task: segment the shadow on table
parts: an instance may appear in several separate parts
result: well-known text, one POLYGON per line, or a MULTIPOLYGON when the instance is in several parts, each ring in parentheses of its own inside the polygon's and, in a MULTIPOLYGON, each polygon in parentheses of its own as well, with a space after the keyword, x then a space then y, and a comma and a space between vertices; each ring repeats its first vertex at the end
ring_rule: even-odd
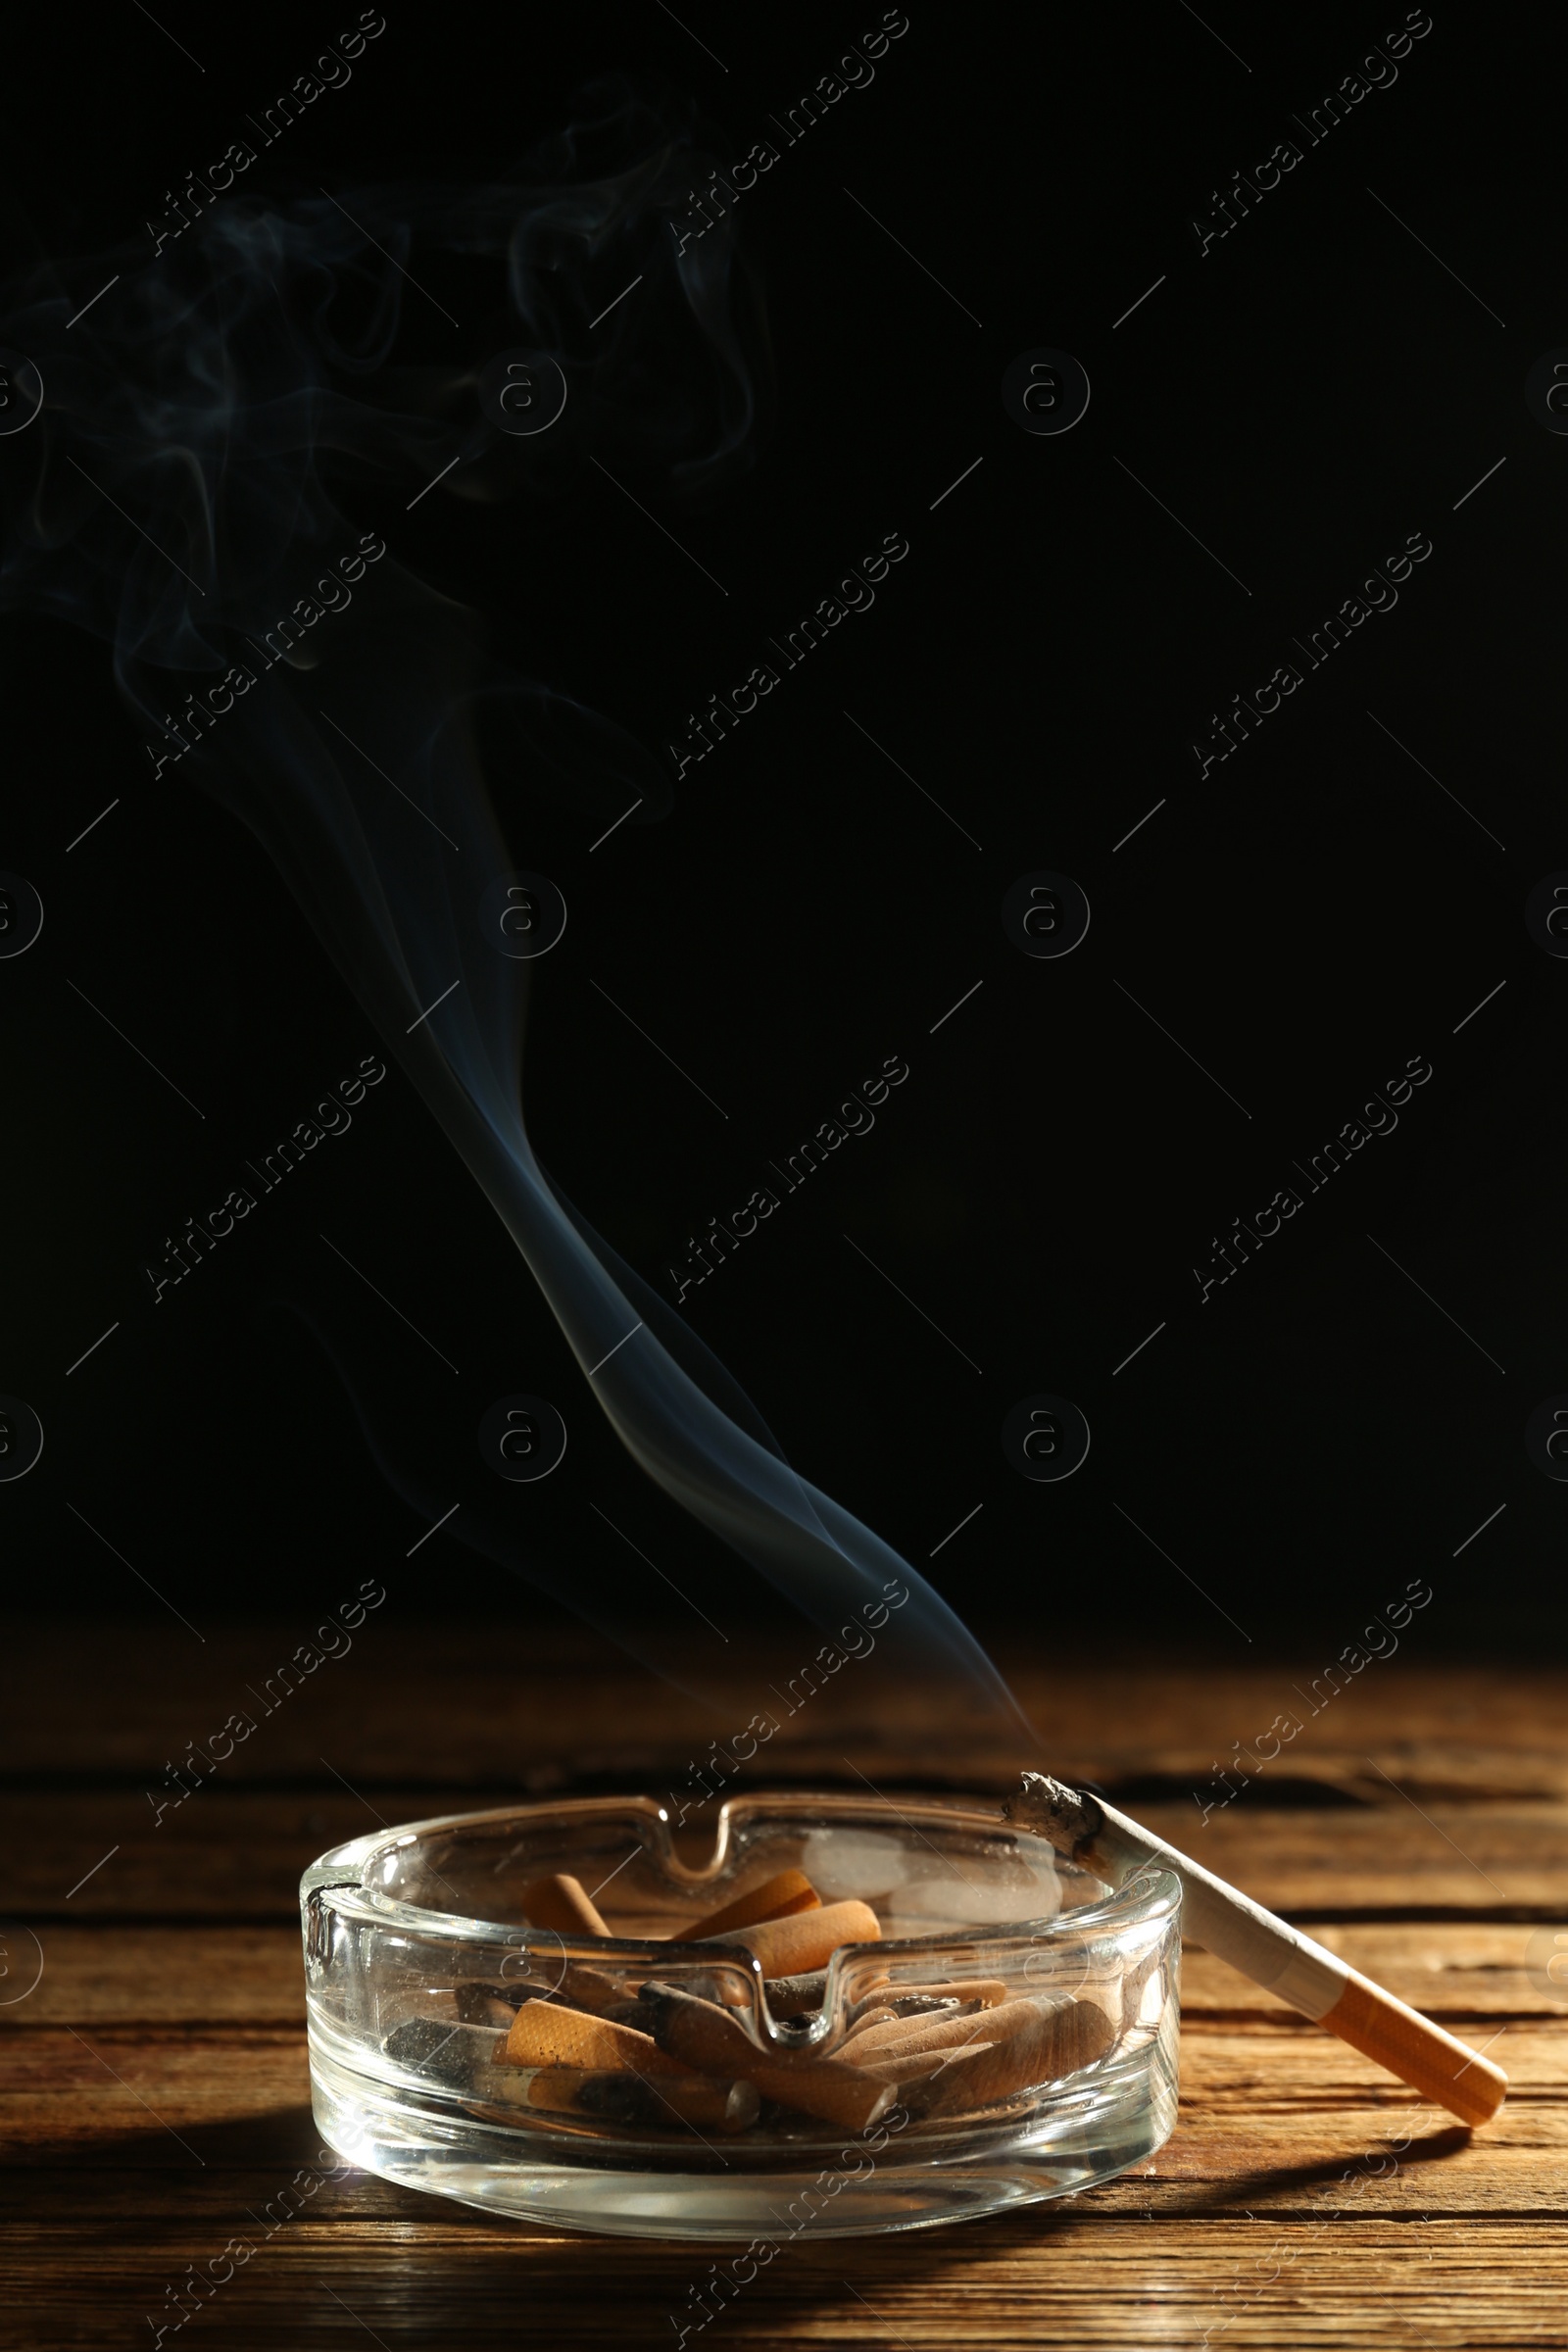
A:
MULTIPOLYGON (((906 2313, 911 2288, 937 2296, 1000 2291, 1015 2264, 1054 2239, 1067 2258, 1070 2241, 1120 2220, 1239 2217, 1269 2200, 1259 2225, 1278 2226, 1298 2198, 1318 2213, 1333 2205, 1313 2192, 1347 2172, 1344 2157, 1244 2173, 1220 2182, 1125 2179, 1075 2198, 919 2233, 784 2242, 744 2287, 729 2283, 740 2245, 609 2238, 505 2218, 353 2171, 341 2180, 304 2103, 206 2125, 161 2126, 35 2141, 0 2168, 13 2220, 60 2235, 57 2277, 71 2277, 74 2333, 53 2334, 45 2305, 33 2305, 37 2347, 122 2342, 124 2312, 171 2314, 171 2288, 239 2241, 252 2250, 204 2303, 184 2285, 190 2316, 226 2346, 289 2344, 291 2352, 341 2344, 346 2314, 387 2344, 514 2344, 521 2311, 536 2342, 616 2348, 646 2343, 776 2344, 780 2329, 834 2328, 834 2342, 901 2343, 893 2301, 906 2313)), ((1400 2170, 1439 2163, 1468 2143, 1467 2132, 1439 2127, 1399 2154, 1400 2170)), ((1164 2262, 1154 2233, 1147 2259, 1164 2262)))

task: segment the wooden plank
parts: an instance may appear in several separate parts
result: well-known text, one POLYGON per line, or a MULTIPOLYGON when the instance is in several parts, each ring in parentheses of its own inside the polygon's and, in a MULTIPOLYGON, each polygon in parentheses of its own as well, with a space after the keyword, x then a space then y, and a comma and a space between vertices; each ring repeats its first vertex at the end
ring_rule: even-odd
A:
POLYGON ((1013 1727, 974 1719, 956 1700, 903 1677, 892 1641, 805 1697, 809 1645, 746 1644, 745 1662, 697 1701, 585 1633, 400 1621, 387 1612, 368 1617, 347 1654, 321 1665, 285 1698, 276 1672, 313 1631, 303 1620, 206 1628, 200 1702, 190 1692, 191 1638, 176 1625, 30 1623, 13 1639, 0 1769, 163 1785, 164 1770, 244 1709, 257 1725, 222 1767, 225 1782, 301 1778, 324 1786, 323 1753, 362 1788, 432 1771, 421 1727, 440 1721, 440 1775, 449 1789, 485 1786, 536 1791, 625 1776, 629 1786, 684 1777, 687 1760, 769 1709, 780 1727, 762 1753, 763 1768, 843 1784, 846 1738, 918 1781, 929 1777, 933 1751, 968 1785, 1004 1788, 1029 1763, 1119 1788, 1163 1779, 1187 1798, 1241 1742, 1261 1769, 1253 1798, 1289 1778, 1365 1796, 1376 1788, 1369 1754, 1416 1796, 1568 1798, 1568 1668, 1424 1659, 1417 1616, 1394 1658, 1368 1664, 1332 1697, 1325 1674, 1333 1649, 1230 1669, 1203 1657, 1109 1662, 1009 1637, 992 1645, 1028 1717, 1050 1735, 1032 1751, 1013 1727), (1282 1712, 1303 1725, 1271 1762, 1256 1757, 1255 1743, 1282 1712), (945 1722, 960 1736, 932 1741, 945 1722))
MULTIPOLYGON (((259 2027, 305 2027, 303 1959, 297 1925, 110 1927, 104 1924, 47 1925, 41 1936, 45 1965, 37 1989, 24 2002, 0 2010, 0 2044, 7 2030, 68 2022, 87 2032, 95 2021, 198 2027, 228 2021, 259 2027)), ((1530 1927, 1477 1923, 1320 1925, 1314 1932, 1320 1940, 1410 2004, 1443 2019, 1520 2018, 1568 2019, 1568 1985, 1553 1994, 1527 1961, 1530 1927)), ((1283 2002, 1195 1946, 1184 1953, 1182 1996, 1185 2019, 1292 2014, 1283 2002)))
MULTIPOLYGON (((292 1793, 213 1783, 155 1825, 144 1797, 131 1790, 0 1792, 0 1916, 36 1920, 149 1915, 279 1921, 296 1913, 300 1872, 325 1848, 376 1827, 428 1817, 454 1807, 454 1791, 406 1783, 378 1790, 373 1803, 339 1787, 292 1793)), ((1437 1800, 1418 1809, 1390 1792, 1382 1806, 1272 1810, 1249 1797, 1200 1826, 1195 1811, 1163 1802, 1139 1807, 1144 1823, 1269 1906, 1291 1917, 1436 1912, 1568 1920, 1568 1804, 1511 1800, 1460 1805, 1437 1800)), ((479 1807, 514 1801, 514 1791, 474 1789, 459 1801, 479 1807)))
MULTIPOLYGON (((1528 1950, 1536 1931, 1527 1925, 1501 1925, 1488 1922, 1414 1924, 1328 1923, 1314 1924, 1314 1937, 1413 2007, 1445 2020, 1538 2016, 1568 2020, 1568 1984, 1551 1991, 1528 1950)), ((1290 2015, 1289 2005, 1196 1946, 1183 1949, 1182 2001, 1184 2017, 1264 2014, 1290 2015)))
MULTIPOLYGON (((685 2343, 782 2352, 798 2345, 984 2347, 987 2352, 1094 2352, 1216 2343, 1261 2352, 1310 2345, 1483 2352, 1561 2345, 1568 2253, 1559 2234, 1514 2221, 1454 2232, 1382 2218, 1238 2219, 1162 2227, 1132 2218, 1092 2225, 1079 2212, 1037 2209, 1019 2217, 895 2238, 787 2247, 685 2343)), ((515 2347, 521 2333, 538 2346, 676 2346, 682 2316, 690 2326, 716 2257, 694 2247, 639 2248, 562 2239, 521 2226, 449 2227, 418 2233, 299 2222, 290 2240, 264 2244, 198 2315, 202 2336, 236 2348, 288 2345, 298 2352, 338 2352, 368 2334, 385 2345, 515 2347)), ((227 2237, 176 2226, 123 2257, 84 2221, 66 2230, 18 2230, 9 2292, 28 2352, 107 2352, 153 2339, 146 2315, 168 2310, 164 2290, 191 2264, 221 2255, 227 2237)))
MULTIPOLYGON (((36 1992, 0 2012, 0 2113, 13 2329, 30 2352, 91 2352, 153 2338, 169 2286, 242 2234, 257 2250, 195 2322, 223 2346, 335 2352, 372 2331, 386 2346, 628 2347, 661 2344, 795 2352, 802 2346, 1148 2347, 1511 2347, 1568 2340, 1568 2007, 1527 1964, 1532 1918, 1568 1923, 1567 1676, 1426 1667, 1407 1654, 1366 1673, 1307 1725, 1288 1755, 1202 1829, 1194 1799, 1221 1754, 1270 1721, 1274 1667, 1222 1675, 1023 1661, 1019 1675, 1062 1768, 1131 1790, 1129 1809, 1277 1907, 1312 1918, 1323 1941, 1504 2063, 1514 2087, 1495 2125, 1471 2136, 1202 1952, 1185 1955, 1182 2120, 1153 2165, 1061 2205, 896 2240, 796 2241, 704 2328, 691 2292, 713 2279, 714 2249, 596 2240, 507 2222, 359 2175, 323 2186, 296 2221, 277 2220, 280 2189, 319 2161, 308 2101, 295 1885, 306 1860, 367 1827, 614 1777, 661 1789, 657 1761, 723 1728, 619 1664, 601 1681, 592 1645, 568 1640, 498 1669, 485 1635, 387 1626, 277 1710, 224 1773, 155 1829, 143 1794, 199 1730, 159 1638, 112 1643, 19 1679, 24 1739, 58 1776, 55 1786, 0 1792, 0 1853, 27 1852, 0 1894, 0 1917, 30 1901, 46 1962, 36 1992), (452 1724, 437 1782, 419 1745, 432 1719, 452 1724)), ((848 1753, 887 1788, 921 1776, 938 1718, 858 1667, 780 1732, 768 1768, 845 1783, 848 1753)), ((247 1628, 213 1644, 221 1675, 270 1651, 276 1629, 247 1628)), ((1018 1756, 963 1734, 975 1779, 1005 1787, 1018 1756)))
MULTIPOLYGON (((1198 2021, 1183 2034, 1181 2130, 1155 2167, 1161 2180, 1186 2165, 1190 2179, 1249 2180, 1248 2200, 1254 2201, 1266 2174, 1343 2162, 1389 2133, 1416 2132, 1448 2197, 1544 2211, 1568 2211, 1568 2020, 1462 2028, 1461 2038, 1494 2049, 1510 2073, 1510 2097, 1495 2123, 1471 2137, 1346 2045, 1300 2021, 1238 2024, 1198 2021), (1532 2151, 1535 2171, 1503 2161, 1520 2148, 1532 2151)), ((36 2165, 68 2155, 88 2160, 106 2132, 127 2145, 138 2163, 169 2173, 251 2163, 238 2122, 304 2114, 309 2091, 305 2047, 298 2031, 120 2027, 99 2023, 86 2032, 46 2025, 7 2038, 0 2101, 7 2163, 36 2165)), ((1362 2206, 1406 2195, 1405 2181, 1356 2192, 1362 2206)))
POLYGON ((25 2001, 0 2011, 0 2055, 7 2032, 68 2023, 90 2034, 94 2024, 179 2026, 192 2030, 222 2022, 305 2030, 305 1986, 301 1936, 296 1925, 142 1927, 96 1924, 47 1926, 40 1936, 45 1968, 36 1988, 25 2001))

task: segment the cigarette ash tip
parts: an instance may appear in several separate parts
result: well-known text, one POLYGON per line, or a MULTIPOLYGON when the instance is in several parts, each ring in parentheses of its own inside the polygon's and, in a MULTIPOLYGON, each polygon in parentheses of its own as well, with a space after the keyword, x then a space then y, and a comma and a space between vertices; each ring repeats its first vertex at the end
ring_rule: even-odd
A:
POLYGON ((1025 1772, 1020 1776, 1020 1793, 1002 1801, 1003 1819, 1047 1838, 1058 1851, 1068 1855, 1092 1838, 1103 1825, 1103 1817, 1095 1799, 1043 1773, 1025 1772))

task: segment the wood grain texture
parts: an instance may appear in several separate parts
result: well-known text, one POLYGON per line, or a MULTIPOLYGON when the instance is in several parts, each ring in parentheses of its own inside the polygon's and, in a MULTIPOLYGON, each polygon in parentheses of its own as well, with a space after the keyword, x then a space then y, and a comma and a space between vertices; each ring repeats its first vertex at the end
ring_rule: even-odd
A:
MULTIPOLYGON (((711 2260, 696 2247, 585 2239, 498 2220, 358 2174, 325 2185, 294 2222, 267 2224, 268 2206, 320 2146, 309 2112, 295 1887, 300 1868, 330 1842, 389 1821, 613 1779, 657 1789, 718 1726, 585 1643, 557 1641, 515 1663, 448 1630, 426 1638, 370 1622, 357 1650, 297 1694, 222 1772, 155 1829, 143 1788, 226 1714, 225 1690, 310 1630, 262 1626, 215 1636, 194 1707, 182 1653, 159 1634, 30 1657, 6 1710, 7 1785, 0 1788, 1 1918, 35 1929, 45 1963, 36 1990, 0 2008, 0 2156, 6 2284, 0 2339, 27 2352, 92 2352, 151 2342, 186 2267, 243 2239, 255 2252, 168 2343, 341 2352, 343 2346, 672 2347, 711 2260)), ((1515 2347, 1568 2342, 1568 2006, 1530 1958, 1536 1922, 1568 1923, 1568 1677, 1425 1666, 1404 1654, 1363 1675, 1294 1744, 1289 1784, 1268 1773, 1201 1830, 1189 1786, 1276 1713, 1281 1667, 1203 1677, 1141 1667, 1075 1678, 1026 1659, 1007 1662, 1037 1714, 1055 1723, 1052 1761, 1118 1791, 1137 1815, 1313 1932, 1348 1961, 1506 2066, 1514 2087, 1496 2123, 1473 2136, 1202 1951, 1185 1954, 1181 2120, 1152 2165, 1063 2204, 914 2236, 790 2247, 687 2345, 787 2352, 801 2346, 1131 2348, 1515 2347)), ((782 1734, 773 1760, 785 1777, 844 1784, 847 1755, 886 1787, 930 1785, 932 1740, 864 1676, 782 1734)), ((967 1747, 969 1784, 1001 1788, 1021 1760, 967 1747)))
POLYGON ((791 1715, 783 1692, 810 1651, 754 1654, 702 1705, 586 1634, 401 1623, 388 1611, 368 1618, 349 1654, 321 1666, 288 1698, 264 1715, 266 1681, 312 1632, 304 1619, 210 1628, 200 1649, 178 1625, 33 1623, 6 1660, 0 1772, 149 1786, 240 1708, 257 1716, 257 1729, 222 1769, 224 1779, 330 1786, 321 1753, 359 1786, 409 1778, 413 1761, 429 1785, 503 1787, 521 1793, 672 1769, 768 1705, 781 1726, 761 1760, 844 1780, 845 1734, 904 1760, 910 1781, 1009 1787, 1014 1770, 1029 1764, 1116 1786, 1156 1777, 1200 1786, 1236 1741, 1252 1742, 1281 1711, 1294 1710, 1304 1728, 1264 1770, 1260 1786, 1303 1779, 1366 1802, 1389 1798, 1371 1764, 1381 1764, 1417 1796, 1568 1798, 1568 1667, 1526 1663, 1477 1666, 1425 1660, 1417 1617, 1395 1657, 1369 1666, 1313 1716, 1310 1690, 1330 1658, 1315 1652, 1234 1670, 1162 1659, 1107 1664, 1073 1646, 1054 1656, 1009 1634, 990 1643, 1028 1719, 1042 1728, 1041 1753, 1024 1754, 981 1721, 958 1715, 934 1739, 931 1694, 904 1687, 873 1658, 848 1668, 791 1715), (438 1740, 410 1732, 438 1722, 438 1740))
MULTIPOLYGON (((288 1925, 149 1927, 117 1923, 109 1934, 97 1923, 48 1925, 40 1931, 46 1962, 42 1980, 25 2004, 1 2025, 71 2022, 85 2032, 92 2020, 194 2026, 232 2021, 258 2026, 304 2027, 305 2011, 299 1930, 288 1925)), ((1528 1961, 1529 1926, 1478 1923, 1324 1925, 1318 1939, 1403 1999, 1449 2025, 1487 2018, 1551 2017, 1568 2013, 1537 1981, 1528 1961)), ((1183 2013, 1186 2018, 1295 2017, 1286 2003, 1197 1947, 1187 1946, 1183 1964, 1183 2013)))
MULTIPOLYGON (((516 1790, 489 1785, 462 1793, 404 1778, 359 1797, 333 1787, 299 1793, 213 1785, 198 1790, 155 1827, 144 1799, 127 1790, 0 1791, 0 1910, 8 1916, 65 1921, 144 1917, 282 1922, 296 1914, 299 1875, 320 1852, 378 1825, 516 1801, 516 1790)), ((1196 1812, 1164 1801, 1139 1805, 1140 1823, 1278 1911, 1299 1922, 1360 1914, 1447 1914, 1547 1921, 1568 1915, 1568 1802, 1433 1802, 1418 1812, 1391 1796, 1386 1806, 1275 1809, 1258 1791, 1200 1828, 1196 1812)), ((876 1785, 889 1792, 904 1786, 881 1764, 876 1785)))

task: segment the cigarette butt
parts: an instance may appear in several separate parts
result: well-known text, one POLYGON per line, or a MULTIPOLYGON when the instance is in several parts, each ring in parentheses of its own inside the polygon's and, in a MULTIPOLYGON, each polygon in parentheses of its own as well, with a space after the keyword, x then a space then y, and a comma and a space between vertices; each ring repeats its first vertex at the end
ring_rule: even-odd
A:
POLYGON ((681 2075, 689 2071, 645 2033, 584 2012, 531 1998, 519 2009, 495 2062, 513 2066, 597 2070, 630 2070, 647 2075, 681 2075))
POLYGON ((662 2077, 658 2082, 628 2072, 551 2067, 535 2072, 528 2085, 527 2104, 533 2108, 580 2115, 622 2124, 668 2129, 679 2126, 729 2133, 747 2130, 756 2122, 761 2100, 756 2085, 744 2081, 723 2082, 695 2077, 662 2077))
MULTIPOLYGON (((775 2019, 798 2020, 821 2009, 826 1993, 826 1969, 764 1979, 764 1989, 769 2009, 775 2019)), ((899 1998, 885 1974, 866 1981, 859 1995, 848 2011, 850 2023, 858 2023, 861 2016, 872 2007, 879 2008, 899 1998)), ((713 1979, 716 1988, 709 1995, 731 2006, 751 2007, 751 1983, 743 1983, 729 1973, 713 1979)))
POLYGON ((647 2015, 654 2046, 684 2067, 711 2073, 738 2075, 762 2055, 731 2011, 674 1985, 650 1981, 640 1988, 639 2001, 647 2015))
POLYGON ((1004 2010, 979 2018, 991 2046, 962 2051, 933 2079, 933 2112, 949 2115, 965 2107, 986 2107, 1045 2082, 1057 2082, 1102 2057, 1116 2037, 1116 2029, 1095 2001, 1067 2001, 1058 2009, 1043 2009, 1032 2001, 1017 2001, 1021 2009, 1034 2009, 1034 2020, 999 2040, 995 2023, 1004 2010))
POLYGON ((956 1983, 952 1992, 944 1995, 923 1987, 916 1993, 885 1984, 879 1994, 867 1997, 854 2017, 840 2053, 860 2040, 862 2030, 887 2027, 899 2029, 899 2033, 878 2036, 884 2046, 874 2054, 891 2055, 905 2046, 904 2034, 960 2022, 966 2034, 972 2031, 976 2020, 1003 2003, 1009 1989, 999 1981, 956 1983), (997 1995, 996 2001, 979 1999, 981 1993, 997 1995))
POLYGON ((642 1996, 652 2015, 659 2047, 685 2065, 724 2078, 738 2078, 752 2082, 762 2095, 846 2129, 862 2130, 893 2102, 894 2086, 870 2076, 869 2072, 807 2054, 785 2056, 760 2051, 732 2013, 668 1984, 645 1984, 642 1996))
MULTIPOLYGON (((770 1979, 764 1984, 768 2004, 774 2018, 797 2018, 820 2009, 825 1996, 826 1982, 824 1969, 808 1973, 770 1979)), ((729 1979, 727 1986, 734 1986, 735 1980, 729 1979)))
POLYGON ((564 1964, 558 1951, 551 1947, 526 1956, 523 1965, 502 1990, 511 1994, 514 2003, 524 1997, 561 1997, 569 2007, 597 2013, 612 2012, 632 1997, 627 1986, 603 1972, 576 1964, 564 1964))
POLYGON ((615 2008, 630 1998, 627 1986, 600 1971, 580 1964, 566 1964, 560 1984, 553 1987, 570 2006, 597 2013, 615 2008))
POLYGON ((896 2085, 871 2077, 864 2070, 823 2060, 782 2067, 764 2062, 752 2068, 747 2078, 768 2098, 850 2131, 864 2131, 896 2101, 896 2085))
POLYGON ((872 2006, 856 2020, 840 2047, 839 2054, 843 2055, 866 2032, 886 2024, 898 2024, 915 2021, 903 2021, 896 2010, 886 2005, 872 2006))
POLYGON ((805 1911, 707 1939, 741 1945, 759 1961, 765 1979, 811 1972, 824 1966, 835 1951, 851 1943, 880 1940, 881 1928, 874 1912, 862 1901, 848 1900, 805 1911))
POLYGON ((608 1936, 611 1931, 577 1879, 569 1874, 556 1874, 532 1881, 521 1890, 520 1903, 525 1917, 531 1926, 555 1931, 564 1935, 608 1936))
POLYGON ((821 1899, 808 1878, 801 1871, 792 1869, 776 1875, 733 1898, 728 1904, 682 1931, 677 1940, 699 1940, 820 1907, 821 1899))
POLYGON ((896 2092, 902 2103, 920 2116, 967 2110, 986 2103, 979 2091, 980 2070, 988 2065, 999 2045, 981 2039, 953 2049, 869 2060, 855 2070, 896 2092))
POLYGON ((1038 2024, 1042 2012, 1034 2002, 1020 1999, 986 2010, 935 2018, 896 2019, 856 2034, 844 2046, 844 2054, 859 2064, 872 2060, 900 2060, 978 2043, 1002 2041, 1038 2024))

